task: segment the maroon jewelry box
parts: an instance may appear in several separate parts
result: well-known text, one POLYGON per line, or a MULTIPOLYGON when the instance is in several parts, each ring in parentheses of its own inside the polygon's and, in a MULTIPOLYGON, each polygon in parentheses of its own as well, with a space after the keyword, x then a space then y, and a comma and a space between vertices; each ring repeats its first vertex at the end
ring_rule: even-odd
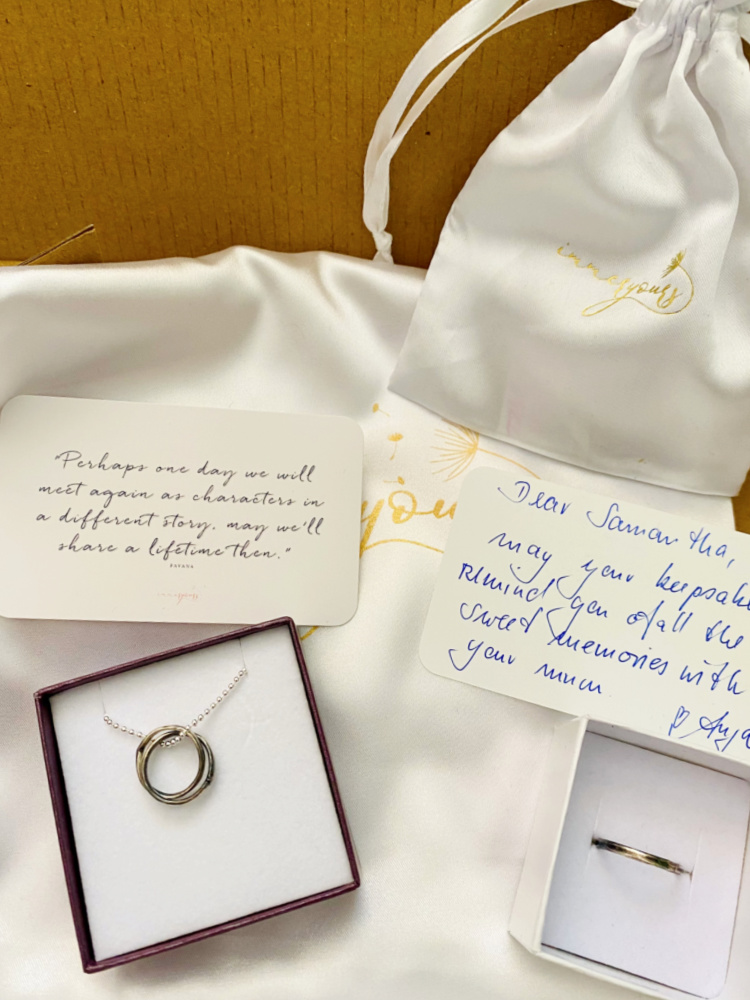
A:
MULTIPOLYGON (((296 629, 291 618, 279 618, 120 665, 42 689, 34 694, 53 808, 75 928, 84 970, 88 974, 178 947, 351 891, 359 886, 360 880, 354 851, 332 765, 296 629), (335 879, 337 883, 300 896, 279 901, 239 917, 229 919, 134 947, 129 947, 117 954, 112 954, 113 945, 97 948, 90 917, 85 888, 87 879, 82 872, 80 850, 89 851, 88 847, 77 842, 76 829, 76 809, 71 807, 66 786, 65 746, 61 754, 60 735, 56 729, 53 707, 55 696, 89 685, 97 685, 97 692, 102 690, 101 682, 142 668, 166 663, 174 658, 201 651, 209 651, 224 644, 260 635, 278 628, 291 641, 290 664, 295 659, 311 724, 314 729, 314 739, 306 737, 308 749, 316 745, 321 761, 312 765, 319 770, 321 795, 325 783, 325 795, 330 795, 330 803, 325 802, 324 811, 328 818, 328 831, 338 824, 333 836, 342 838, 332 849, 339 853, 339 860, 331 869, 342 873, 343 878, 335 879)), ((178 806, 161 804, 154 801, 140 785, 133 765, 132 770, 132 788, 125 782, 117 783, 117 789, 125 788, 127 795, 139 794, 143 796, 143 810, 152 810, 144 816, 146 824, 151 820, 158 826, 163 816, 154 810, 166 810, 170 814, 162 819, 172 821, 177 810, 191 810, 192 803, 178 806)), ((111 741, 127 739, 127 733, 112 732, 112 727, 106 727, 100 714, 90 725, 101 728, 93 733, 98 741, 101 732, 111 741)), ((136 740, 125 746, 117 744, 117 752, 126 755, 130 766, 132 759, 127 748, 135 752, 136 740)), ((107 866, 108 862, 106 854, 97 859, 88 874, 90 890, 92 873, 97 871, 96 864, 107 866)), ((107 838, 96 833, 94 854, 105 849, 97 846, 107 838)), ((226 679, 221 672, 212 677, 212 687, 226 679)), ((272 690, 275 678, 271 675, 266 678, 267 690, 272 690)), ((91 836, 87 832, 87 823, 81 818, 82 837, 91 836)), ((73 775, 74 788, 82 787, 80 775, 73 775)), ((213 792, 212 788, 206 790, 206 801, 213 792)), ((78 759, 68 754, 68 762, 78 759)), ((97 899, 96 907, 101 910, 101 901, 97 899)), ((199 654, 205 659, 211 652, 199 654)), ((258 641, 267 642, 269 635, 258 641)), ((118 897, 118 910, 123 905, 118 897)), ((108 812, 102 820, 108 822, 108 812)), ((221 775, 217 768, 217 776, 220 781, 221 775)), ((88 693, 93 695, 94 689, 90 688, 88 693)), ((303 858, 298 864, 306 864, 303 858)), ((175 721, 168 718, 162 722, 175 721)), ((227 656, 228 648, 222 652, 227 656)))

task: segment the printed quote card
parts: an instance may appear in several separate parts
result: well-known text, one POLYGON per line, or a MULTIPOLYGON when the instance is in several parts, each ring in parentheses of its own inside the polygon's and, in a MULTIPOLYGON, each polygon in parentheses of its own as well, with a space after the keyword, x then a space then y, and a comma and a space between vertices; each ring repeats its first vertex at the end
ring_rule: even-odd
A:
POLYGON ((4 556, 0 569, 0 614, 6 617, 135 621, 162 621, 243 624, 289 615, 301 624, 338 625, 352 617, 357 605, 363 438, 359 426, 350 418, 179 407, 112 401, 20 395, 6 404, 0 415, 0 545, 4 556))
POLYGON ((473 471, 463 485, 421 641, 420 657, 427 668, 438 674, 575 715, 582 715, 680 741, 750 763, 750 536, 594 494, 486 468, 473 471))

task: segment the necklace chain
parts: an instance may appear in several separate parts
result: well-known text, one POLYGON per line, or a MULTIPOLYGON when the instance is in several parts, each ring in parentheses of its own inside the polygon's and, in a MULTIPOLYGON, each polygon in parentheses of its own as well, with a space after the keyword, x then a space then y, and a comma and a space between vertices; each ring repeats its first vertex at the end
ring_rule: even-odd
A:
MULTIPOLYGON (((247 668, 243 666, 208 706, 202 712, 192 719, 190 725, 185 727, 185 730, 193 729, 203 722, 231 692, 243 677, 247 675, 247 668)), ((107 725, 128 735, 143 739, 144 735, 142 731, 131 728, 114 721, 110 716, 105 714, 102 719, 107 725)), ((161 742, 160 746, 165 747, 173 745, 181 741, 185 736, 178 735, 170 739, 161 742)))

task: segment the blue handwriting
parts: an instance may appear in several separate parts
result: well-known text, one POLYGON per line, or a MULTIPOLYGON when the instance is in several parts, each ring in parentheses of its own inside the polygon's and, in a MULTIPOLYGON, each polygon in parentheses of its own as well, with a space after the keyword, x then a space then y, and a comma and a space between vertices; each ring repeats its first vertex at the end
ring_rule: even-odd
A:
MULTIPOLYGON (((729 599, 728 590, 719 590, 715 587, 705 587, 695 584, 679 606, 679 610, 683 611, 692 599, 702 598, 708 601, 712 600, 721 605, 726 605, 729 599)), ((674 564, 670 563, 662 573, 654 586, 669 593, 681 594, 688 590, 689 584, 670 577, 669 573, 674 564)))
MULTIPOLYGON (((705 666, 717 668, 711 675, 711 692, 715 691, 717 687, 722 682, 729 667, 729 663, 727 660, 722 664, 714 664, 704 660, 705 666)), ((737 689, 737 685, 741 674, 741 669, 735 669, 726 681, 726 688, 729 693, 735 695, 740 695, 745 692, 737 689)))
POLYGON ((557 608, 548 612, 545 617, 552 637, 546 645, 550 646, 555 645, 572 651, 607 659, 641 670, 645 668, 659 676, 664 676, 668 668, 669 661, 655 655, 651 655, 651 646, 647 652, 640 653, 630 650, 619 650, 613 646, 607 646, 594 639, 585 639, 574 637, 569 633, 569 628, 578 613, 573 618, 562 630, 557 632, 551 616, 561 609, 557 608))
POLYGON ((626 620, 629 625, 634 625, 642 622, 646 622, 640 637, 644 640, 652 626, 662 633, 666 632, 668 628, 674 633, 682 632, 693 616, 692 612, 680 611, 670 623, 666 618, 655 618, 664 604, 663 600, 650 612, 640 610, 629 615, 626 620))
MULTIPOLYGON (((712 542, 708 542, 711 537, 711 532, 702 527, 696 531, 689 532, 690 542, 689 548, 693 550, 697 547, 697 551, 701 554, 707 556, 712 556, 726 559, 729 552, 728 546, 724 543, 717 546, 712 542)), ((735 560, 731 557, 725 566, 729 568, 735 560)))
MULTIPOLYGON (((528 506, 547 512, 564 515, 572 505, 571 502, 564 502, 558 499, 553 495, 546 496, 543 491, 537 491, 534 499, 528 502, 528 506)), ((516 504, 526 502, 532 490, 531 484, 527 481, 519 480, 514 484, 517 489, 515 495, 507 494, 500 486, 496 489, 500 494, 511 502, 516 504)))
POLYGON ((466 651, 462 655, 463 659, 468 651, 468 657, 463 664, 457 663, 454 654, 459 651, 454 648, 448 650, 448 655, 454 668, 460 672, 466 669, 480 650, 484 650, 483 655, 485 659, 492 660, 499 663, 512 664, 515 662, 515 657, 500 651, 489 645, 485 645, 484 640, 469 640, 466 651))
POLYGON ((649 540, 669 546, 674 544, 678 541, 677 537, 672 538, 668 536, 658 527, 647 528, 624 521, 619 514, 619 506, 618 502, 612 502, 603 518, 600 514, 595 517, 592 511, 588 511, 586 516, 590 523, 596 528, 628 533, 638 537, 643 536, 649 540))
POLYGON ((486 571, 484 565, 477 568, 468 563, 463 563, 459 573, 458 578, 499 593, 505 596, 511 595, 527 602, 532 602, 544 597, 555 584, 555 577, 551 578, 543 588, 522 586, 511 582, 504 582, 488 570, 486 571))
MULTIPOLYGON (((681 740, 687 739, 699 733, 714 744, 717 750, 721 753, 725 752, 737 737, 745 744, 745 748, 750 750, 750 728, 742 730, 729 721, 729 709, 714 720, 705 715, 699 718, 697 727, 681 734, 676 737, 681 740)), ((682 728, 691 716, 691 712, 684 706, 680 706, 668 728, 669 737, 682 728)))
POLYGON ((732 598, 732 604, 742 609, 750 610, 750 597, 748 597, 743 600, 742 594, 748 584, 745 580, 737 589, 732 598))
POLYGON ((710 626, 706 629, 706 642, 710 642, 717 637, 721 643, 731 650, 735 649, 744 640, 744 635, 740 635, 733 639, 730 632, 730 624, 724 625, 723 620, 719 619, 714 625, 710 626), (718 630, 723 626, 720 631, 718 630))
POLYGON ((512 617, 507 614, 497 615, 485 609, 482 604, 477 602, 472 606, 465 602, 460 605, 459 614, 463 620, 479 624, 491 629, 495 628, 501 632, 510 632, 517 623, 526 634, 528 632, 539 614, 543 613, 543 608, 538 608, 530 618, 522 617, 512 617))
POLYGON ((597 694, 601 694, 602 690, 599 684, 585 678, 577 679, 576 675, 569 674, 562 669, 556 670, 545 663, 533 672, 537 675, 541 674, 546 679, 554 681, 564 685, 576 686, 577 683, 578 690, 597 694))
POLYGON ((500 548, 506 548, 515 553, 520 552, 521 546, 521 542, 517 541, 515 542, 506 536, 506 532, 502 531, 488 540, 487 544, 495 544, 500 548))
MULTIPOLYGON (((549 595, 556 599, 563 598, 564 604, 546 610, 546 617, 553 639, 567 634, 580 613, 598 618, 608 618, 608 610, 595 598, 586 599, 581 595, 586 585, 594 575, 602 571, 590 559, 579 567, 581 572, 575 575, 565 574, 547 579, 546 583, 531 587, 527 583, 537 578, 537 571, 526 581, 517 584, 503 581, 483 565, 476 567, 466 562, 462 563, 457 578, 505 596, 511 596, 528 604, 538 602, 540 606, 532 617, 520 619, 526 632, 536 619, 538 613, 545 610, 540 601, 549 595), (567 623, 563 625, 561 614, 567 615, 567 623)), ((512 627, 509 616, 498 616, 485 609, 482 604, 465 602, 460 607, 461 616, 465 620, 501 630, 512 627)), ((517 576, 515 569, 511 564, 510 571, 517 580, 524 580, 517 576)))
MULTIPOLYGON (((726 677, 730 662, 726 661, 722 664, 712 663, 704 659, 704 666, 715 669, 709 675, 711 692, 715 692, 717 687, 726 685, 727 692, 735 696, 742 695, 745 691, 737 689, 742 672, 741 668, 735 670, 726 677)), ((705 675, 705 670, 691 671, 690 667, 686 664, 679 675, 681 680, 699 687, 702 683, 705 675)))
MULTIPOLYGON (((511 571, 516 578, 521 582, 528 584, 534 580, 541 570, 545 568, 547 564, 552 557, 552 553, 546 552, 538 544, 532 543, 526 546, 525 553, 530 556, 535 560, 541 560, 540 564, 527 581, 518 576, 516 571, 519 567, 510 566, 511 571)), ((488 541, 488 545, 494 544, 501 548, 508 548, 508 550, 516 554, 520 554, 522 544, 506 537, 506 533, 503 531, 496 535, 488 541)))

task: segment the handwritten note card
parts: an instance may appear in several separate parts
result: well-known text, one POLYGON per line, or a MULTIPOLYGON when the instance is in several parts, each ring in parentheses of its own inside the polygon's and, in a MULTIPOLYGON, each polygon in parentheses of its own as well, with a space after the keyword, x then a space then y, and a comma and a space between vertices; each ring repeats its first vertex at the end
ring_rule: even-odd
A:
POLYGON ((605 497, 489 469, 478 469, 468 477, 462 490, 419 649, 424 664, 435 673, 570 713, 615 723, 750 762, 750 537, 605 497))
POLYGON ((356 610, 363 439, 359 427, 347 418, 191 408, 99 400, 22 396, 8 402, 0 415, 0 614, 7 617, 108 620, 252 623, 287 614, 304 624, 341 624, 356 610))

